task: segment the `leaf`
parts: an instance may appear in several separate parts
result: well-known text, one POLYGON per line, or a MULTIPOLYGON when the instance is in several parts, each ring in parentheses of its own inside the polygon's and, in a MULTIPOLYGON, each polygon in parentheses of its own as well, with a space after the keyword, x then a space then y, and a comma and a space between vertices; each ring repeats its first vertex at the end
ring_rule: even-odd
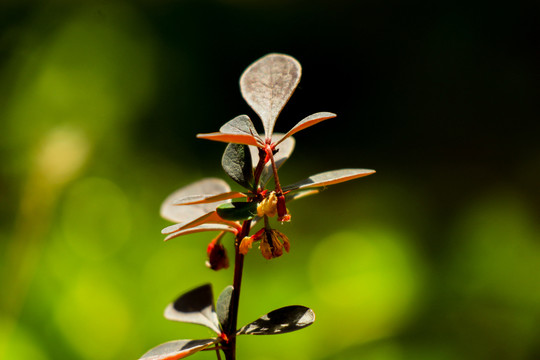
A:
POLYGON ((203 224, 198 226, 186 229, 173 232, 169 232, 167 237, 163 241, 167 241, 172 239, 183 235, 187 235, 200 232, 209 231, 219 231, 224 232, 226 231, 234 234, 238 233, 236 229, 230 226, 222 224, 203 224))
POLYGON ((233 286, 229 285, 222 291, 218 298, 216 305, 216 310, 219 321, 223 330, 227 331, 230 325, 229 316, 229 312, 233 290, 233 286))
POLYGON ((186 293, 181 296, 175 301, 167 306, 164 315, 166 319, 175 321, 198 324, 205 326, 209 328, 218 334, 221 334, 219 323, 214 307, 212 289, 210 284, 205 284, 186 293))
POLYGON ((189 222, 185 222, 172 225, 162 229, 161 234, 168 234, 182 230, 192 228, 198 226, 202 224, 225 224, 231 227, 235 227, 238 225, 231 222, 220 217, 215 210, 201 216, 200 217, 189 222))
POLYGON ((253 335, 267 335, 280 334, 295 331, 311 325, 315 320, 315 314, 311 309, 304 306, 288 306, 273 311, 261 317, 255 321, 243 327, 238 331, 238 335, 244 334, 253 335))
POLYGON ((240 221, 249 220, 253 218, 257 213, 257 202, 233 202, 220 205, 216 210, 217 214, 222 218, 226 220, 233 221, 240 221))
POLYGON ((285 201, 287 202, 295 200, 312 195, 317 194, 321 192, 321 189, 310 189, 308 190, 302 190, 298 192, 285 194, 285 201))
POLYGON ((261 146, 257 139, 251 136, 246 135, 242 134, 229 134, 218 132, 214 132, 212 133, 205 133, 196 135, 197 138, 209 140, 229 143, 244 144, 246 145, 261 146))
POLYGON ((219 339, 203 339, 201 340, 177 340, 164 343, 153 348, 143 355, 139 360, 172 360, 181 359, 200 351, 217 342, 219 339))
POLYGON ((311 115, 305 118, 298 123, 277 142, 278 144, 297 132, 314 125, 322 121, 332 118, 336 117, 336 114, 331 113, 327 112, 320 112, 311 115))
POLYGON ((198 134, 197 137, 199 138, 217 141, 242 144, 263 147, 263 143, 250 119, 247 115, 239 115, 222 126, 219 132, 204 134, 198 134))
POLYGON ((218 201, 228 200, 238 198, 244 198, 248 196, 241 192, 232 191, 224 193, 213 195, 190 195, 176 200, 171 204, 176 205, 190 205, 208 203, 212 203, 218 201))
POLYGON ((341 169, 317 174, 296 183, 283 187, 283 191, 288 191, 306 188, 317 187, 321 187, 325 186, 339 183, 358 178, 363 177, 375 173, 375 170, 363 169, 341 169))
MULTIPOLYGON (((206 178, 181 188, 174 192, 165 199, 161 206, 160 213, 163 218, 173 222, 189 222, 211 211, 213 211, 218 204, 200 204, 191 206, 179 206, 173 205, 176 200, 192 195, 209 194, 217 194, 229 192, 231 190, 228 184, 221 179, 215 178, 206 178)), ((228 200, 220 202, 221 203, 228 201, 228 200)))
MULTIPOLYGON (((295 147, 295 139, 292 137, 288 137, 277 147, 278 151, 274 156, 274 160, 278 169, 282 166, 285 161, 289 158, 293 151, 295 147)), ((273 172, 271 162, 268 162, 265 166, 261 174, 260 183, 264 185, 273 177, 273 172)), ((250 147, 250 150, 254 167, 258 163, 259 159, 259 155, 258 148, 250 147)), ((281 133, 274 133, 272 136, 272 143, 279 142, 285 135, 281 133)))
POLYGON ((274 53, 264 56, 249 66, 242 75, 240 81, 241 92, 244 99, 254 111, 258 114, 262 121, 266 139, 270 139, 272 134, 275 122, 278 116, 294 91, 300 80, 301 74, 301 66, 298 61, 287 55, 274 53))
POLYGON ((253 137, 262 145, 263 143, 258 134, 258 133, 249 117, 246 115, 240 115, 231 120, 223 125, 219 130, 221 133, 234 134, 239 134, 253 137))
POLYGON ((251 157, 248 146, 240 144, 228 144, 222 158, 222 166, 226 173, 236 182, 249 190, 253 181, 253 173, 251 157))

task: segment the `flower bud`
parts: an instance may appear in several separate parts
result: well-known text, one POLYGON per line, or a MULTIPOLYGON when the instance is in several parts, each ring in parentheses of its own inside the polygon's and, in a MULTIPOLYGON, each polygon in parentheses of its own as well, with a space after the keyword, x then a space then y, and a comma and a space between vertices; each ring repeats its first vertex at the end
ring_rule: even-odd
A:
POLYGON ((291 217, 286 207, 285 202, 285 198, 283 194, 277 196, 277 209, 278 221, 285 222, 286 222, 290 221, 291 217))
POLYGON ((229 261, 226 250, 222 243, 220 241, 221 235, 209 243, 207 250, 208 259, 206 263, 206 266, 216 271, 223 269, 229 268, 229 261))

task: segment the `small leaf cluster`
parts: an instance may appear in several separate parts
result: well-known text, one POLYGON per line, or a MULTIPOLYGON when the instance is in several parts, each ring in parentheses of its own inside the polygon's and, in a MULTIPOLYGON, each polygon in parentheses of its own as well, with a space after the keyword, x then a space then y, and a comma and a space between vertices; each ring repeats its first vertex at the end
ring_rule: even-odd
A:
POLYGON ((273 129, 278 116, 296 88, 301 77, 301 66, 294 58, 281 54, 269 54, 249 66, 241 76, 240 85, 242 96, 260 118, 265 132, 260 135, 248 115, 239 115, 223 125, 218 132, 198 134, 198 138, 228 143, 224 152, 221 163, 226 174, 235 182, 243 187, 245 191, 234 191, 221 180, 212 178, 204 179, 177 191, 167 198, 161 208, 161 216, 177 223, 162 230, 167 240, 183 235, 204 231, 218 231, 219 235, 210 244, 207 249, 209 258, 207 265, 213 269, 226 268, 228 263, 224 256, 225 250, 221 242, 224 233, 229 232, 237 236, 245 221, 250 221, 249 226, 254 226, 263 219, 265 228, 248 238, 238 240, 246 242, 242 247, 244 256, 254 241, 261 241, 261 253, 265 258, 270 259, 281 255, 280 244, 288 251, 290 242, 270 228, 268 219, 275 216, 279 222, 291 221, 291 216, 287 207, 287 202, 320 192, 326 186, 370 175, 375 171, 367 169, 341 169, 320 173, 283 187, 279 180, 278 170, 292 154, 296 142, 292 135, 322 121, 334 118, 335 114, 328 112, 320 112, 307 116, 286 133, 274 133, 273 129), (267 185, 272 178, 275 184, 271 189, 267 185), (274 241, 276 233, 281 241, 274 241))

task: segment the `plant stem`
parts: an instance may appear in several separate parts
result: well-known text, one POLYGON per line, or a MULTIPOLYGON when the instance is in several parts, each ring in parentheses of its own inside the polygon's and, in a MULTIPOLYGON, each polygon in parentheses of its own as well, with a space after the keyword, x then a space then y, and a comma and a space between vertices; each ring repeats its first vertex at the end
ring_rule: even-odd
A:
POLYGON ((231 303, 229 313, 230 325, 226 332, 229 341, 223 348, 226 360, 236 360, 236 333, 240 294, 243 271, 244 259, 244 255, 239 252, 239 246, 242 239, 246 236, 248 236, 251 228, 251 220, 248 220, 243 223, 242 229, 236 237, 235 246, 235 261, 233 283, 233 290, 231 298, 231 303))
MULTIPOLYGON (((236 360, 236 336, 240 294, 242 280, 244 261, 244 255, 240 253, 239 249, 241 241, 244 237, 249 236, 251 229, 251 220, 247 220, 243 222, 241 231, 237 235, 235 241, 235 260, 233 280, 233 289, 229 311, 229 317, 230 321, 229 328, 225 329, 226 335, 229 340, 227 344, 224 345, 222 349, 225 355, 226 360, 236 360)), ((259 160, 254 173, 255 182, 254 183, 253 193, 258 195, 258 183, 264 167, 264 161, 265 151, 259 151, 259 160)))

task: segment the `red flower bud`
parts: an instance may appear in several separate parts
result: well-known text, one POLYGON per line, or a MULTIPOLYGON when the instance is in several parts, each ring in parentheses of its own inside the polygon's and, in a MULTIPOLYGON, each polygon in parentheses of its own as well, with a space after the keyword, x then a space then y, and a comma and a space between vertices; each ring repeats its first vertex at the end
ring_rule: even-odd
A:
POLYGON ((223 269, 229 268, 229 261, 226 250, 222 243, 220 241, 222 235, 220 235, 209 244, 207 249, 208 259, 206 263, 207 267, 211 268, 213 270, 217 271, 223 269))

